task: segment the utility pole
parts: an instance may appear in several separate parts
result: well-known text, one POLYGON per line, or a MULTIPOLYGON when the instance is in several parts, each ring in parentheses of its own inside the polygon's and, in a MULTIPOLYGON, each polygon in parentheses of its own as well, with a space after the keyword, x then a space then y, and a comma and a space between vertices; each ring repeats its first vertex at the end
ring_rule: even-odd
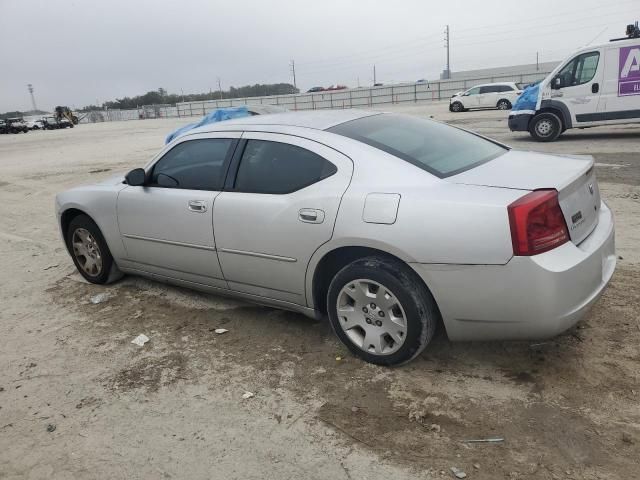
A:
POLYGON ((296 80, 295 65, 295 61, 292 59, 290 63, 290 68, 292 73, 293 79, 294 88, 298 89, 297 88, 296 80))
POLYGON ((34 90, 33 85, 29 83, 27 86, 29 93, 30 93, 32 105, 34 112, 34 114, 37 109, 36 104, 33 92, 34 92, 34 90))
POLYGON ((375 86, 377 82, 376 77, 376 67, 374 63, 373 68, 373 85, 375 86))
POLYGON ((446 59, 446 67, 443 73, 443 79, 451 79, 450 60, 450 30, 449 25, 446 25, 445 33, 445 37, 446 59))
POLYGON ((221 100, 222 98, 222 93, 221 82, 220 77, 217 77, 218 88, 219 90, 219 96, 221 100))

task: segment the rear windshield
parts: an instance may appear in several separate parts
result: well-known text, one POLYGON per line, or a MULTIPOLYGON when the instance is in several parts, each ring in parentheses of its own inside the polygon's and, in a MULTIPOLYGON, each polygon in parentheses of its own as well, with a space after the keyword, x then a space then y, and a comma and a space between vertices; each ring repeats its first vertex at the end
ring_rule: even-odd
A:
POLYGON ((491 160, 507 152, 506 148, 473 134, 441 123, 409 116, 390 114, 381 114, 361 118, 329 128, 328 131, 354 139, 382 150, 406 161, 441 178, 454 175, 491 160))

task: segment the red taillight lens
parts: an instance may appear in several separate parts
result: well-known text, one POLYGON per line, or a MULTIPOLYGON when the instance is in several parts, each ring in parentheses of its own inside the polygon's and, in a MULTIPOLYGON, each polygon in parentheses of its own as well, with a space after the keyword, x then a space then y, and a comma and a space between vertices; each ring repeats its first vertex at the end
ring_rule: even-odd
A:
POLYGON ((522 197, 508 206, 508 211, 514 255, 523 256, 530 256, 545 252, 565 243, 569 240, 569 236, 565 220, 558 202, 558 194, 556 190, 537 190, 522 197))

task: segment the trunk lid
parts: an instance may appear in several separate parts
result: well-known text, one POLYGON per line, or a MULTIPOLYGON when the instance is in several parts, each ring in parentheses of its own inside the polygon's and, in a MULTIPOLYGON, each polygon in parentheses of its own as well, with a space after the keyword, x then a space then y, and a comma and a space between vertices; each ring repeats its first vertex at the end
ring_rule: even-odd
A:
POLYGON ((458 184, 478 185, 491 187, 516 189, 529 191, 554 188, 558 191, 559 202, 573 243, 578 244, 588 236, 597 224, 600 205, 600 195, 595 175, 593 158, 589 156, 550 155, 531 152, 511 151, 491 161, 457 175, 449 177, 447 181, 458 184))

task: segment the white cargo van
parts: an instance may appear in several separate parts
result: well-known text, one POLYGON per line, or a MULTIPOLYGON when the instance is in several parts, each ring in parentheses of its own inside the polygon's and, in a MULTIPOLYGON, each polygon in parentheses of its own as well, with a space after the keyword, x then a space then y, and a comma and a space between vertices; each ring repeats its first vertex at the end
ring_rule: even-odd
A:
POLYGON ((553 141, 567 129, 640 122, 640 30, 637 24, 627 26, 626 37, 613 40, 603 45, 584 47, 576 52, 564 61, 537 86, 530 87, 530 92, 524 91, 509 116, 508 124, 511 131, 528 131, 538 141, 553 141))

